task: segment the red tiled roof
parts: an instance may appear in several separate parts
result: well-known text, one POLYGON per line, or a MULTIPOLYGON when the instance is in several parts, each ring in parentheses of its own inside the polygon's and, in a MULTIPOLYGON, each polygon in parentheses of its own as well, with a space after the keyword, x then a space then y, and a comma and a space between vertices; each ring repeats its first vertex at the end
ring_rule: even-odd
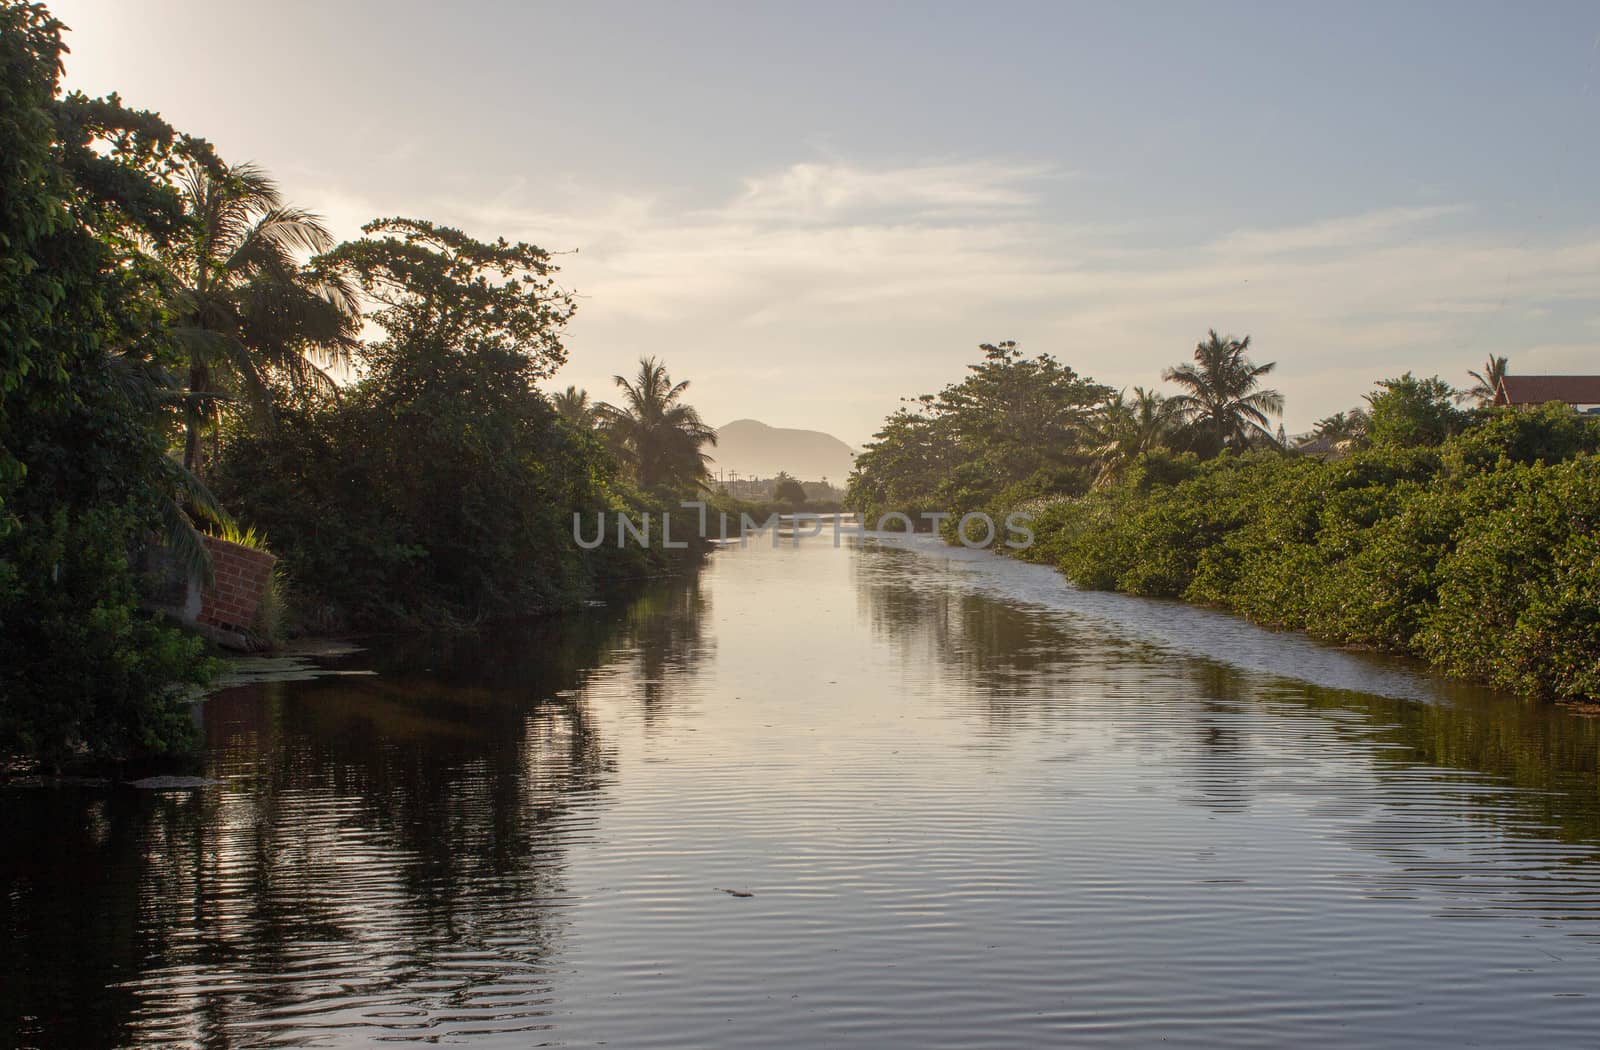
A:
POLYGON ((1495 400, 1496 404, 1539 404, 1556 401, 1572 404, 1600 404, 1600 375, 1559 376, 1555 375, 1504 376, 1495 400))

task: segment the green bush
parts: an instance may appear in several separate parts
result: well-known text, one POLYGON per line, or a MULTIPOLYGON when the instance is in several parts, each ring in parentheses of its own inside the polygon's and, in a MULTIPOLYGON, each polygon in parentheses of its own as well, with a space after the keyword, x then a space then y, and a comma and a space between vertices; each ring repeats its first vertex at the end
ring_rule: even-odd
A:
POLYGON ((1342 459, 1293 458, 1263 453, 1174 466, 1157 458, 1133 470, 1118 486, 1080 498, 1047 501, 1033 524, 1039 540, 1029 557, 1054 564, 1080 586, 1186 600, 1227 608, 1264 624, 1303 629, 1330 641, 1418 655, 1444 671, 1529 695, 1569 698, 1600 696, 1600 494, 1600 423, 1556 406, 1537 411, 1485 410, 1475 414, 1468 429, 1436 446, 1387 442, 1342 459))
POLYGON ((0 697, 0 740, 7 750, 34 756, 56 767, 75 757, 111 757, 180 751, 192 743, 189 688, 203 683, 209 671, 200 640, 141 614, 128 560, 127 538, 133 518, 117 509, 100 508, 72 518, 64 509, 20 532, 0 569, 0 697))
POLYGON ((1537 409, 1485 410, 1470 429, 1453 440, 1445 451, 1445 462, 1450 469, 1461 472, 1494 468, 1502 460, 1522 464, 1563 462, 1583 453, 1600 453, 1600 417, 1579 414, 1560 404, 1551 404, 1537 409))
POLYGON ((1484 679, 1497 686, 1523 693, 1563 698, 1600 696, 1600 471, 1600 460, 1586 455, 1564 464, 1507 465, 1489 480, 1498 498, 1481 500, 1482 512, 1465 517, 1454 549, 1440 564, 1437 606, 1427 616, 1417 641, 1419 651, 1448 673, 1484 679))
POLYGON ((1438 376, 1420 380, 1408 372, 1398 378, 1379 381, 1378 391, 1368 397, 1370 409, 1366 435, 1371 444, 1401 448, 1437 446, 1461 429, 1465 421, 1464 414, 1455 407, 1453 389, 1438 376))

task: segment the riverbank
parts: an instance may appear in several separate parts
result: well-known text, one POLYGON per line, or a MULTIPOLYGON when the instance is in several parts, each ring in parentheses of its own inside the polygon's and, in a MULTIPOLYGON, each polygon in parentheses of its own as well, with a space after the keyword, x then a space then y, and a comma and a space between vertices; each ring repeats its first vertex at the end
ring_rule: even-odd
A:
POLYGON ((996 521, 1031 512, 1034 541, 1018 555, 1056 567, 1080 587, 1173 599, 1234 612, 1262 625, 1306 631, 1321 641, 1418 657, 1440 672, 1529 697, 1584 702, 1600 699, 1600 417, 1554 401, 1539 407, 1504 404, 1505 358, 1490 358, 1467 391, 1409 373, 1377 381, 1362 405, 1319 420, 1314 431, 1293 438, 1270 423, 1284 412, 1284 396, 1264 383, 1277 364, 1248 357, 1251 340, 1211 332, 1188 361, 1159 373, 1175 394, 1139 387, 1119 392, 1092 381, 1046 353, 1029 359, 1013 343, 988 344, 965 378, 896 409, 856 460, 844 504, 873 520, 889 509, 942 517, 944 538, 955 543, 956 523, 978 512, 996 521))
POLYGON ((1525 696, 1581 702, 1600 696, 1600 445, 1596 423, 1556 406, 1541 412, 1504 412, 1434 448, 1372 448, 1334 459, 1263 452, 1205 462, 1161 455, 1143 456, 1116 486, 1082 496, 1037 504, 1036 544, 1020 556, 1054 566, 1080 587, 1185 601, 1236 613, 1262 625, 1305 631, 1321 641, 1419 657, 1436 670, 1525 696))

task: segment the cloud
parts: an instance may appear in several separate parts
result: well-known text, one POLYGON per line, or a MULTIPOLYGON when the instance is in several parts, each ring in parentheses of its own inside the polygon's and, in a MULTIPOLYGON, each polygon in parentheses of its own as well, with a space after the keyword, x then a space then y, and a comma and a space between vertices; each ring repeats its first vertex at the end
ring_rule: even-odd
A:
MULTIPOLYGON (((572 361, 560 380, 601 389, 639 353, 657 353, 695 383, 696 398, 712 420, 752 415, 774 424, 829 428, 851 443, 862 441, 899 399, 956 380, 981 339, 1018 338, 1028 350, 1053 352, 1086 373, 1117 385, 1154 382, 1161 369, 1184 357, 1209 326, 1252 336, 1261 357, 1280 361, 1275 382, 1289 397, 1289 430, 1356 402, 1376 379, 1409 370, 1457 379, 1490 352, 1572 362, 1600 317, 1600 230, 1539 239, 1473 227, 1474 209, 1462 203, 1387 206, 1273 227, 1218 229, 1182 238, 1152 221, 1138 228, 1071 221, 1071 174, 1041 166, 993 161, 873 167, 840 163, 803 163, 745 178, 719 204, 684 203, 662 193, 603 193, 580 186, 507 187, 401 210, 577 253, 562 257, 563 278, 584 297, 571 335, 572 361)), ((328 210, 352 215, 359 194, 343 194, 328 210)), ((1207 216, 1185 215, 1168 229, 1203 229, 1207 216)), ((369 215, 397 210, 370 201, 369 215)))
POLYGON ((1438 219, 1463 213, 1468 210, 1462 205, 1437 205, 1428 207, 1390 208, 1280 229, 1236 231, 1219 239, 1211 245, 1214 251, 1231 255, 1261 257, 1272 257, 1321 249, 1350 249, 1379 244, 1438 219))
POLYGON ((1030 185, 1046 178, 1063 178, 1066 174, 1045 166, 972 163, 904 167, 874 171, 843 164, 799 163, 772 174, 745 179, 743 192, 730 206, 729 215, 752 220, 814 222, 838 222, 848 216, 864 216, 878 223, 889 217, 957 220, 1025 208, 1038 200, 1030 185))

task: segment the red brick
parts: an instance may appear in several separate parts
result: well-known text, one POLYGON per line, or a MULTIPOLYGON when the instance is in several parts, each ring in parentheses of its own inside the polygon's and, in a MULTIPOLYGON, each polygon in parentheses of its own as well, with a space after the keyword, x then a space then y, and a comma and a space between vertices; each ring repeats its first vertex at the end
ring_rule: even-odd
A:
POLYGON ((247 628, 252 624, 275 560, 271 555, 230 544, 212 537, 204 537, 205 543, 212 555, 215 581, 203 596, 200 620, 217 626, 247 628))

